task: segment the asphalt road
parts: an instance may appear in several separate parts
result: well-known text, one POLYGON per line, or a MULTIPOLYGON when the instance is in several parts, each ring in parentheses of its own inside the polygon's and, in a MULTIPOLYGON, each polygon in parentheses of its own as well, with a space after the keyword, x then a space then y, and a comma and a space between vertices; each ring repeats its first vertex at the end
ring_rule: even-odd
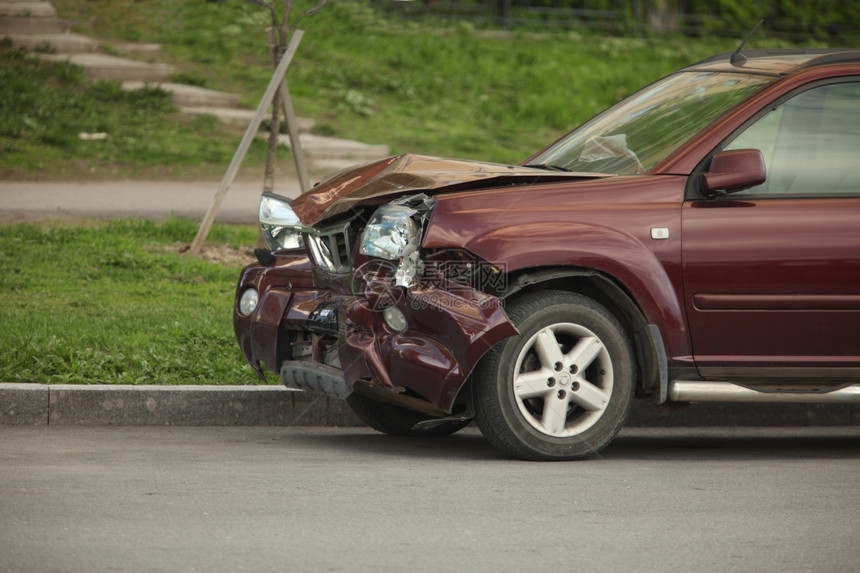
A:
POLYGON ((384 571, 483 572, 529 571, 640 572, 855 572, 860 556, 857 534, 860 529, 860 432, 859 428, 753 429, 628 429, 597 459, 572 463, 529 463, 502 458, 472 429, 441 440, 396 439, 358 428, 0 427, 0 572, 227 571, 384 571))

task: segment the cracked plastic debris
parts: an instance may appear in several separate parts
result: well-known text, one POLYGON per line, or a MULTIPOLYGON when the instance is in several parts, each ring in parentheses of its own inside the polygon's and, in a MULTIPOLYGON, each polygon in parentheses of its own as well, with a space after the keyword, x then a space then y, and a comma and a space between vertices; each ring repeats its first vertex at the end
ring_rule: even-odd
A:
POLYGON ((410 249, 411 245, 406 249, 411 252, 407 255, 405 251, 404 254, 395 273, 395 285, 408 288, 416 285, 418 277, 423 274, 424 264, 419 255, 417 247, 410 249))
POLYGON ((415 211, 410 217, 416 220, 418 227, 418 235, 403 250, 399 264, 395 274, 395 285, 408 288, 415 286, 419 277, 424 273, 424 263, 420 258, 419 250, 425 226, 435 202, 433 198, 422 193, 416 195, 406 196, 391 202, 391 204, 405 206, 415 211))
POLYGON ((413 195, 408 195, 392 201, 391 204, 398 205, 404 205, 413 209, 422 216, 422 222, 427 216, 435 204, 435 200, 431 197, 423 193, 413 195))

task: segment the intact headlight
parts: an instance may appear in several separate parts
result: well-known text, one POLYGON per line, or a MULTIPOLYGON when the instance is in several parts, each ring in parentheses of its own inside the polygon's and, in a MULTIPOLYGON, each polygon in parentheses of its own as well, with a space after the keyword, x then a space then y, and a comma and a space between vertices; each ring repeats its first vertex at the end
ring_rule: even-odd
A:
POLYGON ((396 260, 408 254, 407 247, 411 246, 411 250, 417 249, 420 238, 420 231, 418 225, 411 217, 418 212, 414 209, 403 205, 389 204, 377 209, 366 226, 362 235, 360 247, 360 254, 391 260, 396 260))
POLYGON ((286 199, 272 194, 264 193, 261 198, 259 209, 259 220, 264 240, 271 250, 291 249, 300 248, 305 245, 301 234, 305 229, 286 199))
POLYGON ((242 294, 240 298, 238 307, 241 315, 246 316, 250 315, 256 308, 259 303, 259 292, 253 288, 247 288, 242 294))

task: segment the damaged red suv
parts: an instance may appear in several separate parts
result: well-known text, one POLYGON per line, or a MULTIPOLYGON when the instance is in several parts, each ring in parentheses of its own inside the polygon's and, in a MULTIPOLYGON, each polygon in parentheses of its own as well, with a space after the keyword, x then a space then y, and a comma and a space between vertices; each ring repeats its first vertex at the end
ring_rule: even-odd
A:
POLYGON ((518 166, 402 155, 343 171, 293 200, 266 194, 260 202, 260 223, 270 249, 257 249, 258 262, 244 268, 236 292, 234 323, 239 345, 256 372, 275 371, 286 386, 345 398, 360 419, 376 430, 398 435, 447 435, 474 421, 488 441, 511 456, 542 461, 588 457, 607 445, 621 428, 632 401, 859 402, 860 389, 860 50, 781 50, 723 54, 686 67, 623 100, 518 166))

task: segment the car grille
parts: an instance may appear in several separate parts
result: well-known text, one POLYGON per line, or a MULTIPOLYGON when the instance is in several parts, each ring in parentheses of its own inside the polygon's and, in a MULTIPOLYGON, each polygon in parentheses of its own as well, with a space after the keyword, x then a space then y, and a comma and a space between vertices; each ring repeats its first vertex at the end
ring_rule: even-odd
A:
POLYGON ((345 273, 351 271, 352 265, 353 235, 351 221, 320 229, 315 229, 314 233, 306 236, 313 261, 319 267, 333 273, 345 273))

